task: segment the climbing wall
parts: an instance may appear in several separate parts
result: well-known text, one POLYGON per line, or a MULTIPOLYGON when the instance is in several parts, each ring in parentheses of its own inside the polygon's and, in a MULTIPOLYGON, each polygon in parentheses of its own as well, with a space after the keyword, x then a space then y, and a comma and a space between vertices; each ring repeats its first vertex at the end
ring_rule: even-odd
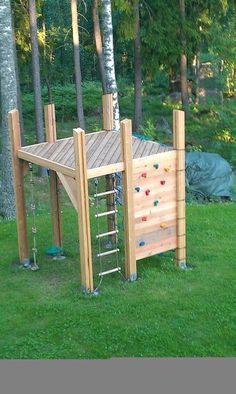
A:
POLYGON ((177 245, 176 227, 177 221, 176 180, 176 151, 170 151, 137 160, 134 160, 133 173, 134 206, 135 224, 136 260, 150 256, 170 250, 175 249, 177 245))

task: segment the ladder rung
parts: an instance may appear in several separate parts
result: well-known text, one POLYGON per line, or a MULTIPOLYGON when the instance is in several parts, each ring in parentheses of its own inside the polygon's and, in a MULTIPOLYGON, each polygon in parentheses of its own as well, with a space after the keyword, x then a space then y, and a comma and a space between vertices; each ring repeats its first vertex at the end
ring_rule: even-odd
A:
POLYGON ((116 193, 115 190, 110 190, 112 191, 101 192, 103 193, 98 193, 94 194, 94 196, 95 198, 104 196, 114 194, 116 193))
POLYGON ((106 236, 115 235, 113 234, 118 234, 119 231, 117 230, 113 230, 115 231, 112 231, 96 235, 97 240, 99 238, 101 238, 106 236))
POLYGON ((113 254, 119 252, 119 251, 118 247, 117 249, 115 249, 105 252, 97 254, 97 258, 98 257, 109 256, 107 255, 113 254))
POLYGON ((121 267, 119 267, 106 271, 99 273, 100 278, 102 276, 103 276, 113 273, 121 271, 121 267))
POLYGON ((106 216, 114 214, 118 212, 118 210, 113 210, 109 211, 101 213, 95 215, 96 218, 104 216, 106 216))

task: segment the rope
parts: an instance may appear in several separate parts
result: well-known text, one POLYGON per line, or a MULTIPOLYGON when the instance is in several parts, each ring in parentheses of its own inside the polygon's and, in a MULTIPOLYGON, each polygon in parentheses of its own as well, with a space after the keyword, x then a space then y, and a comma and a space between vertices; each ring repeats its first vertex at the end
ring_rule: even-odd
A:
POLYGON ((30 179, 30 195, 31 201, 30 205, 32 216, 32 225, 33 245, 32 249, 33 257, 33 262, 31 265, 31 270, 35 271, 39 269, 39 267, 37 264, 37 244, 36 237, 37 233, 36 220, 36 208, 34 194, 34 187, 33 168, 32 163, 29 163, 30 179))

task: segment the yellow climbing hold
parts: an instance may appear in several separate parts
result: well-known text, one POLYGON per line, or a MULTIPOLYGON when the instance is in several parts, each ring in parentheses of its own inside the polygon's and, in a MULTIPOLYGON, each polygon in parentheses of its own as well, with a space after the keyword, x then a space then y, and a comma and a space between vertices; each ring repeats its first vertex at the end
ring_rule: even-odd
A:
POLYGON ((160 227, 164 229, 167 228, 167 224, 166 223, 162 223, 161 225, 160 223, 160 227))

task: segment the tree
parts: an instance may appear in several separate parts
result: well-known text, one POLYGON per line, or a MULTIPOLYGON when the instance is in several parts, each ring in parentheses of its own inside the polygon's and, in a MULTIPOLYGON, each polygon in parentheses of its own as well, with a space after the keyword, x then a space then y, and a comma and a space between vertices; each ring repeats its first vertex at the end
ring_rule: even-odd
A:
POLYGON ((102 39, 101 34, 99 17, 98 4, 98 0, 93 0, 93 18, 94 32, 94 36, 96 51, 98 59, 99 68, 102 86, 103 94, 107 93, 106 81, 104 65, 104 59, 103 52, 102 39))
POLYGON ((13 36, 13 31, 11 13, 11 5, 10 0, 0 0, 0 34, 1 38, 0 45, 0 80, 1 102, 1 116, 2 120, 1 141, 2 148, 1 167, 0 203, 0 212, 2 216, 8 219, 12 219, 15 218, 15 205, 12 170, 11 152, 11 148, 8 130, 8 112, 17 107, 17 83, 15 67, 14 45, 13 36))
POLYGON ((77 0, 71 0, 71 7, 72 27, 73 43, 74 53, 74 57, 75 77, 76 83, 77 101, 76 99, 77 105, 77 112, 78 122, 80 127, 85 130, 85 123, 83 107, 82 86, 81 70, 80 59, 80 51, 79 36, 78 19, 77 0))
POLYGON ((37 143, 41 143, 44 142, 44 130, 43 119, 42 96, 41 89, 40 72, 39 53, 38 42, 37 27, 36 4, 35 0, 29 0, 28 4, 29 6, 30 35, 31 39, 32 61, 32 68, 33 86, 34 94, 35 116, 35 121, 36 131, 37 143))
POLYGON ((185 8, 185 0, 179 0, 180 7, 181 23, 181 43, 182 49, 181 47, 180 64, 180 73, 181 93, 183 109, 187 111, 189 107, 188 95, 187 74, 187 62, 186 43, 186 39, 184 30, 186 17, 185 8))
POLYGON ((141 48, 140 27, 140 23, 139 0, 134 0, 133 8, 134 12, 134 37, 135 35, 134 42, 134 86, 135 90, 134 99, 134 117, 133 130, 137 132, 140 131, 141 124, 142 120, 142 83, 141 60, 141 48))
POLYGON ((111 0, 101 0, 102 22, 103 45, 104 49, 104 63, 106 82, 106 87, 107 93, 112 93, 113 97, 113 116, 114 120, 113 127, 114 130, 119 131, 120 127, 120 121, 119 108, 117 87, 115 71, 114 53, 113 36, 112 11, 111 4, 111 0))

